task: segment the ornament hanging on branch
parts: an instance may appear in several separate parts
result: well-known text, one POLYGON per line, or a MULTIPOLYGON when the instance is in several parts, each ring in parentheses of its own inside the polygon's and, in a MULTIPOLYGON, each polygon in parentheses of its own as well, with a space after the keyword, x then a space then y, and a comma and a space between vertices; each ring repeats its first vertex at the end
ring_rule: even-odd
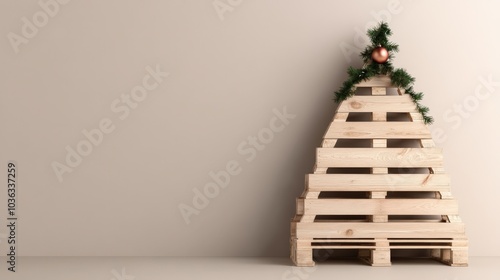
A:
POLYGON ((377 63, 382 64, 388 61, 389 57, 389 53, 386 48, 382 47, 383 46, 379 46, 374 49, 373 50, 371 56, 372 60, 376 62, 377 63))
POLYGON ((432 124, 433 118, 428 115, 429 108, 420 104, 420 100, 423 98, 423 93, 414 91, 413 86, 415 79, 402 68, 394 69, 392 63, 393 53, 398 52, 398 45, 392 42, 390 42, 388 38, 392 33, 387 23, 382 22, 376 27, 368 30, 367 34, 371 41, 371 45, 369 45, 361 52, 361 56, 365 65, 361 68, 349 67, 348 71, 349 77, 343 84, 339 90, 335 92, 335 101, 338 102, 342 101, 353 95, 356 90, 356 84, 369 79, 377 75, 386 75, 390 77, 392 84, 404 90, 405 94, 410 95, 417 109, 422 115, 423 119, 426 124, 432 124))

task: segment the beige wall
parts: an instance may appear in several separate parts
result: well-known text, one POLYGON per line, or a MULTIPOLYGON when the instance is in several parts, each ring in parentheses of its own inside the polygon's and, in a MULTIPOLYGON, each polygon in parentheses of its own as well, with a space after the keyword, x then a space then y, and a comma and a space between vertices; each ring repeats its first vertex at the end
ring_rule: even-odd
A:
MULTIPOLYGON (((0 6, 0 86, 1 162, 0 182, 6 182, 6 160, 16 160, 19 166, 18 207, 18 254, 31 256, 130 255, 206 256, 284 256, 288 254, 289 222, 294 212, 294 201, 303 189, 303 177, 313 169, 314 153, 333 114, 333 93, 346 77, 345 69, 350 65, 360 66, 356 44, 362 44, 365 27, 380 18, 389 21, 401 50, 395 61, 396 66, 405 68, 417 78, 416 89, 426 93, 423 103, 429 106, 436 121, 432 127, 438 144, 445 149, 446 167, 453 180, 453 193, 459 200, 462 218, 467 224, 471 255, 498 255, 500 247, 499 199, 500 193, 499 161, 500 47, 498 1, 262 1, 220 0, 216 9, 211 1, 76 1, 48 6, 51 17, 34 1, 1 1, 0 6), (179 209, 182 204, 193 207, 194 189, 203 191, 205 185, 213 198, 195 201, 200 209, 186 223, 179 209), (215 188, 210 172, 218 173, 219 179, 230 180, 224 188, 215 188), (89 155, 81 157, 70 155, 66 163, 67 147, 89 155), (252 137, 259 136, 265 141, 252 144, 252 137), (83 130, 92 135, 93 143, 86 140, 83 130), (58 179, 54 164, 62 175, 58 179)), ((6 189, 0 192, 0 224, 6 223, 6 189)), ((0 226, 1 249, 4 253, 6 226, 0 226)))

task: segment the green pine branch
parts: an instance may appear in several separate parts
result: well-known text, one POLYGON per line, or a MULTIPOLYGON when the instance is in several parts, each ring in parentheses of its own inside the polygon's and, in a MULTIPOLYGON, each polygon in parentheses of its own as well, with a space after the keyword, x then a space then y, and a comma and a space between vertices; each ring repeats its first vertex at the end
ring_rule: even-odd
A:
POLYGON ((350 67, 347 72, 349 76, 347 80, 342 85, 339 90, 335 92, 334 101, 341 102, 354 95, 356 89, 355 85, 377 75, 387 75, 390 77, 392 84, 400 88, 404 89, 405 93, 409 95, 415 104, 416 108, 422 115, 425 124, 432 124, 433 118, 428 115, 429 108, 418 103, 423 99, 423 93, 414 91, 413 86, 415 79, 402 68, 394 69, 392 62, 393 56, 399 49, 398 45, 389 41, 389 36, 393 34, 387 23, 382 22, 376 27, 368 30, 367 34, 370 39, 371 43, 362 51, 360 55, 365 64, 361 69, 350 67), (384 47, 389 53, 389 59, 384 63, 379 64, 373 61, 371 57, 373 50, 378 47, 384 47))

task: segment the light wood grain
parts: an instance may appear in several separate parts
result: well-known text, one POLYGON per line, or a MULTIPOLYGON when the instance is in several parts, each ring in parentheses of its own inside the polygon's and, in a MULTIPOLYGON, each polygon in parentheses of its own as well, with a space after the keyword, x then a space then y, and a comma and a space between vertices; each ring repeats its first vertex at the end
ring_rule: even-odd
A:
POLYGON ((385 87, 372 87, 372 95, 386 95, 387 92, 385 87))
POLYGON ((428 199, 387 199, 373 198, 371 199, 309 199, 304 201, 304 209, 305 213, 312 213, 318 215, 449 215, 458 214, 458 203, 454 200, 428 199))
POLYGON ((389 222, 387 223, 297 223, 297 237, 306 239, 311 238, 452 238, 456 237, 465 238, 465 227, 463 223, 397 223, 389 222))
POLYGON ((322 147, 328 148, 332 148, 335 147, 336 143, 337 143, 337 139, 328 139, 324 138, 324 140, 322 142, 322 147))
MULTIPOLYGON (((390 238, 386 240, 389 242, 390 246, 394 244, 405 243, 427 243, 431 244, 440 243, 446 244, 449 246, 454 246, 461 247, 465 247, 469 244, 467 240, 457 239, 431 239, 427 238, 417 239, 408 238, 398 239, 392 239, 390 238)), ((358 238, 354 239, 332 238, 323 238, 321 239, 313 239, 308 241, 314 242, 337 243, 343 243, 347 244, 352 243, 370 243, 375 245, 375 239, 362 239, 358 238)))
POLYGON ((314 191, 450 191, 450 179, 448 175, 444 174, 308 174, 306 177, 306 185, 309 190, 314 191))
POLYGON ((406 113, 418 113, 415 105, 409 96, 410 95, 403 95, 399 96, 354 96, 342 102, 337 109, 338 113, 363 112, 383 112, 406 113))
POLYGON ((383 87, 396 88, 396 86, 392 85, 392 83, 389 76, 382 75, 378 75, 378 76, 373 77, 366 81, 363 81, 355 85, 357 87, 383 87))
MULTIPOLYGON (((387 112, 372 112, 372 120, 375 122, 385 122, 385 128, 390 126, 393 124, 386 123, 387 119, 387 112)), ((384 223, 389 221, 389 216, 382 213, 372 213, 376 215, 369 216, 369 219, 373 222, 384 223)), ((372 147, 377 148, 387 148, 387 138, 377 139, 374 138, 372 141, 372 147)), ((369 193, 369 197, 373 199, 379 199, 386 198, 387 192, 373 191, 369 193)), ((371 171, 372 174, 388 174, 388 167, 373 167, 371 171)), ((372 95, 386 95, 386 88, 372 88, 372 95)), ((376 263, 373 251, 371 261, 372 264, 376 263)), ((390 264, 390 257, 389 262, 390 264)))
POLYGON ((312 245, 311 248, 316 249, 450 249, 455 247, 448 245, 395 245, 387 246, 365 245, 350 245, 352 246, 346 245, 312 245))
POLYGON ((334 115, 333 122, 344 122, 346 121, 348 117, 348 113, 347 112, 345 113, 337 113, 334 115))
POLYGON ((317 167, 384 167, 403 168, 434 167, 442 167, 443 163, 442 150, 437 148, 317 148, 317 167))
POLYGON ((303 215, 304 213, 304 198, 297 198, 296 201, 296 211, 297 215, 303 215))
POLYGON ((325 136, 325 138, 334 139, 428 139, 432 138, 430 131, 424 123, 402 122, 332 122, 329 127, 325 136))
POLYGON ((417 122, 418 124, 418 122, 423 123, 423 117, 421 113, 415 112, 410 112, 410 117, 413 122, 417 122))
POLYGON ((387 113, 385 112, 372 112, 372 121, 375 122, 385 122, 387 118, 387 113))
POLYGON ((386 148, 387 146, 387 139, 373 139, 372 143, 372 147, 377 148, 386 148))
MULTIPOLYGON (((437 239, 368 239, 335 239, 327 238, 329 239, 313 240, 307 240, 307 242, 298 242, 302 246, 309 246, 313 249, 450 249, 458 251, 467 249, 468 244, 467 240, 437 239)), ((440 251, 433 251, 433 257, 440 257, 440 251)))

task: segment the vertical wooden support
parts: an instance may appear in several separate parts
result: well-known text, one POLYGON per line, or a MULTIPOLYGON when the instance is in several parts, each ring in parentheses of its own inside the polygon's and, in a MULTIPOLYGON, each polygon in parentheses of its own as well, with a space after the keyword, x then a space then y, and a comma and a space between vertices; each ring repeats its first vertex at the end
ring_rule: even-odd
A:
POLYGON ((466 239, 456 239, 451 242, 452 249, 433 249, 431 252, 431 256, 436 259, 442 262, 451 266, 458 267, 463 267, 468 266, 468 243, 466 239))
POLYGON ((459 267, 464 267, 468 266, 468 249, 466 248, 462 248, 458 249, 451 249, 451 259, 449 264, 452 266, 459 267))
MULTIPOLYGON (((383 122, 387 121, 387 112, 372 112, 372 120, 378 122, 383 122)), ((372 146, 375 148, 387 148, 387 139, 372 139, 372 146)), ((388 215, 374 215, 370 217, 372 222, 388 222, 388 215)), ((378 95, 376 96, 386 95, 386 87, 372 87, 372 95, 378 95)), ((370 192, 370 198, 377 198, 381 199, 386 198, 387 192, 370 192)), ((388 174, 388 168, 372 168, 372 174, 388 174)))
POLYGON ((304 240, 292 239, 291 242, 292 242, 291 246, 292 250, 291 256, 296 266, 303 267, 310 267, 315 265, 315 262, 313 260, 313 250, 311 247, 311 241, 309 240, 304 240))
MULTIPOLYGON (((387 239, 377 239, 376 242, 377 249, 371 251, 371 258, 370 262, 372 266, 391 266, 389 243, 387 239), (384 248, 377 248, 379 247, 386 247, 384 248)), ((387 112, 372 112, 372 120, 375 122, 387 122, 387 112)), ((372 139, 372 148, 387 148, 387 139, 372 139)), ((381 223, 388 222, 388 215, 374 215, 370 217, 372 222, 381 223)), ((387 91, 385 87, 372 87, 372 95, 381 96, 386 95, 387 91)), ((375 199, 385 199, 387 195, 387 192, 370 192, 370 198, 375 199)), ((388 168, 372 168, 372 174, 388 174, 388 168)))

